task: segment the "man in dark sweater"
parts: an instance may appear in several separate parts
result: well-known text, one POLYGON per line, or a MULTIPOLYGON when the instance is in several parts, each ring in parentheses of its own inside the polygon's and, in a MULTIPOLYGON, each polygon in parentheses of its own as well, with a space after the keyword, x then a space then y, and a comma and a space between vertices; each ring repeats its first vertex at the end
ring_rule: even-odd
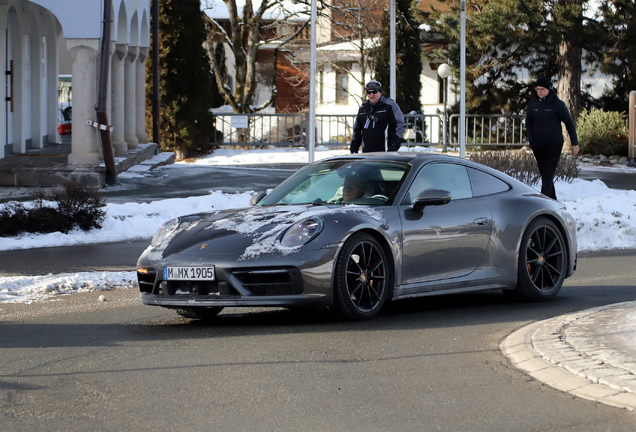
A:
POLYGON ((391 99, 383 96, 381 84, 377 81, 371 81, 365 85, 368 100, 361 105, 356 118, 350 149, 351 153, 357 153, 363 142, 362 152, 382 152, 387 150, 385 142, 388 143, 388 151, 398 151, 401 145, 403 136, 406 128, 403 115, 397 104, 391 99))
POLYGON ((572 146, 572 154, 576 155, 579 150, 575 124, 564 102, 560 100, 551 88, 551 82, 546 78, 539 78, 535 84, 537 96, 530 101, 527 109, 526 122, 526 135, 535 156, 542 179, 541 192, 551 198, 557 200, 554 185, 554 177, 560 158, 564 141, 561 123, 565 124, 572 146))

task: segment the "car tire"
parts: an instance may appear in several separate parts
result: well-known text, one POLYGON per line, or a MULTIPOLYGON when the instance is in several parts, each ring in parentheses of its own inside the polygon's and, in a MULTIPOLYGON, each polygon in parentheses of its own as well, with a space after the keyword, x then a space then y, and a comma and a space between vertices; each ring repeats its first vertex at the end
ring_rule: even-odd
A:
POLYGON ((558 227, 550 219, 539 217, 530 223, 523 236, 519 252, 517 285, 513 293, 518 297, 524 300, 537 301, 545 301, 554 298, 561 288, 565 279, 567 268, 567 254, 565 241, 558 227))
POLYGON ((177 314, 185 318, 207 320, 211 319, 220 313, 223 309, 223 307, 186 307, 182 308, 179 308, 175 310, 177 314))
POLYGON ((335 313, 340 317, 347 320, 365 320, 373 318, 378 314, 388 297, 389 291, 391 285, 390 268, 385 252, 378 241, 370 235, 365 233, 358 233, 348 239, 337 259, 334 281, 334 295, 333 308, 335 313))

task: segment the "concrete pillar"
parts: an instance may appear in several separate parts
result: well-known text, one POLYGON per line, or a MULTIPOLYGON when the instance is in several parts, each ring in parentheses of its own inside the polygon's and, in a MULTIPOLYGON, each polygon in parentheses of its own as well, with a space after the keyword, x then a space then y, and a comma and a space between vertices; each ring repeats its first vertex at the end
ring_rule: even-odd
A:
POLYGON ((111 122, 114 128, 111 136, 112 140, 112 144, 116 155, 125 155, 128 151, 128 146, 124 138, 125 122, 125 58, 127 54, 127 44, 117 44, 111 62, 112 66, 111 71, 111 100, 111 122))
POLYGON ((42 138, 45 133, 42 127, 42 104, 46 103, 46 99, 43 97, 44 93, 43 81, 42 78, 44 75, 42 71, 43 67, 42 61, 43 55, 42 39, 39 31, 38 24, 35 19, 32 19, 31 30, 31 48, 30 52, 31 56, 31 75, 30 79, 31 83, 31 111, 30 115, 31 119, 31 148, 38 149, 45 147, 42 138))
POLYGON ((138 47, 128 46, 128 53, 125 59, 125 140, 128 146, 128 150, 133 150, 138 148, 139 141, 136 135, 136 113, 137 109, 136 104, 136 61, 139 49, 138 47))
MULTIPOLYGON (((108 79, 107 90, 107 114, 110 126, 112 126, 112 68, 112 59, 116 50, 116 42, 111 42, 109 50, 110 54, 109 65, 110 66, 108 79)), ((98 82, 98 90, 99 88, 99 80, 98 82)), ((98 98, 99 96, 99 90, 98 92, 98 98)), ((112 136, 111 139, 112 142, 112 136)))
POLYGON ((139 142, 144 144, 148 143, 148 136, 146 132, 145 122, 146 118, 146 60, 148 56, 148 47, 139 47, 139 56, 136 63, 136 88, 137 92, 136 97, 136 104, 137 108, 136 113, 136 136, 139 142))
POLYGON ((73 62, 72 70, 73 105, 72 128, 72 151, 68 158, 68 166, 87 167, 97 167, 100 162, 100 145, 98 129, 86 124, 86 120, 96 121, 97 89, 98 57, 101 43, 100 39, 67 39, 67 48, 73 62))

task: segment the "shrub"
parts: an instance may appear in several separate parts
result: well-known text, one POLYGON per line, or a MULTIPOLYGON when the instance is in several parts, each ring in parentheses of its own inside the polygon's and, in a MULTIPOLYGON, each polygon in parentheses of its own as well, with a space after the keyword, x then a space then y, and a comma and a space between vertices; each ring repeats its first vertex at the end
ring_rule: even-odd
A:
POLYGON ((101 223, 105 216, 105 212, 102 208, 106 205, 96 189, 84 187, 79 182, 67 182, 62 189, 56 191, 52 194, 52 198, 58 203, 58 212, 69 221, 70 229, 77 226, 86 232, 92 228, 101 228, 101 223))
POLYGON ((4 204, 4 207, 0 211, 0 236, 5 237, 18 235, 24 231, 24 226, 28 216, 28 212, 21 203, 11 202, 4 204))
POLYGON ((64 184, 62 188, 47 192, 41 189, 36 189, 33 194, 35 199, 33 208, 27 208, 21 203, 12 202, 4 204, 0 211, 0 236, 5 237, 18 235, 25 232, 34 233, 68 232, 74 228, 78 228, 87 231, 93 228, 100 228, 106 213, 104 209, 106 205, 96 189, 84 187, 78 182, 71 181, 64 184))
MULTIPOLYGON (((483 151, 469 154, 469 159, 498 170, 528 185, 533 185, 541 181, 541 177, 534 156, 531 152, 523 151, 483 151)), ((577 177, 579 171, 576 160, 562 155, 555 176, 555 180, 562 180, 570 182, 577 177)))
POLYGON ((628 152, 628 131, 626 123, 626 116, 624 112, 608 112, 596 109, 589 110, 585 109, 580 115, 577 124, 577 133, 579 141, 581 153, 591 154, 595 155, 599 154, 627 156, 628 152))

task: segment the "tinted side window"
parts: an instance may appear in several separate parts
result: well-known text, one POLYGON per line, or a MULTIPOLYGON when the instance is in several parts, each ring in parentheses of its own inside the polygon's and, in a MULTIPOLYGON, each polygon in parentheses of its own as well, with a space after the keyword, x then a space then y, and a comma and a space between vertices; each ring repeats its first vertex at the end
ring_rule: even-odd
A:
POLYGON ((489 174, 482 171, 471 168, 468 168, 472 189, 473 196, 481 196, 493 194, 509 190, 510 186, 503 181, 489 174))
POLYGON ((405 204, 412 204, 417 195, 423 191, 430 188, 446 190, 451 192, 452 200, 467 198, 472 197, 471 186, 466 167, 459 165, 444 163, 437 163, 424 166, 417 175, 413 182, 405 199, 405 204))

